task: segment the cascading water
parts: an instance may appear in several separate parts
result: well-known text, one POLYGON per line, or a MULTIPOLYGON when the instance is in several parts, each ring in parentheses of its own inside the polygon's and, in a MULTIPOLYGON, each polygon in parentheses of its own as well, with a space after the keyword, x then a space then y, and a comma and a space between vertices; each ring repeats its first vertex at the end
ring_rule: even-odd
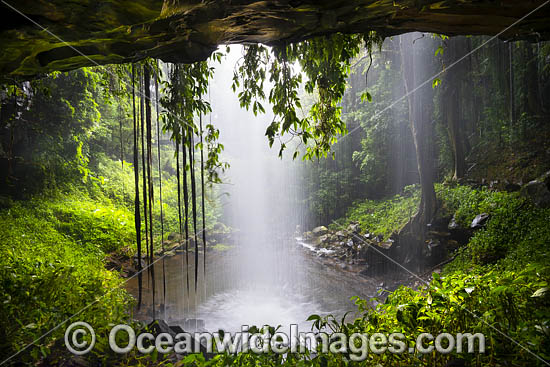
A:
POLYGON ((233 237, 235 248, 228 258, 228 273, 223 276, 230 278, 230 284, 221 292, 212 296, 199 307, 198 317, 206 321, 206 328, 221 328, 225 330, 240 330, 241 325, 286 325, 305 321, 310 313, 321 308, 317 301, 304 292, 304 280, 308 279, 303 273, 304 267, 301 255, 293 240, 296 225, 301 222, 301 211, 297 204, 297 165, 290 160, 278 158, 276 149, 269 149, 264 131, 273 118, 269 114, 256 117, 251 113, 241 109, 235 94, 229 93, 233 68, 240 53, 240 47, 235 47, 222 67, 218 67, 212 86, 212 103, 214 118, 221 132, 220 138, 225 147, 226 156, 231 166, 225 179, 228 196, 223 200, 225 222, 236 231, 233 237))
MULTIPOLYGON (((301 202, 301 164, 288 157, 278 158, 278 147, 269 148, 265 131, 273 117, 269 114, 257 116, 240 108, 237 96, 230 90, 234 68, 241 54, 241 47, 233 47, 222 65, 216 65, 216 73, 210 85, 210 97, 212 108, 212 122, 220 131, 220 141, 225 146, 224 157, 231 165, 219 189, 222 193, 223 221, 234 231, 228 244, 231 249, 224 251, 211 251, 207 253, 207 270, 205 280, 200 270, 197 293, 191 280, 189 294, 186 289, 184 253, 167 260, 167 305, 164 313, 154 316, 166 318, 169 322, 182 324, 187 330, 194 329, 240 331, 242 325, 280 325, 287 331, 290 324, 298 324, 300 329, 307 332, 310 328, 306 318, 312 314, 329 314, 340 315, 355 308, 349 297, 356 295, 366 298, 375 296, 375 287, 365 280, 318 262, 296 242, 297 227, 306 222, 301 202)), ((193 264, 190 260, 189 273, 193 274, 193 264)), ((202 255, 198 265, 202 271, 202 255)))

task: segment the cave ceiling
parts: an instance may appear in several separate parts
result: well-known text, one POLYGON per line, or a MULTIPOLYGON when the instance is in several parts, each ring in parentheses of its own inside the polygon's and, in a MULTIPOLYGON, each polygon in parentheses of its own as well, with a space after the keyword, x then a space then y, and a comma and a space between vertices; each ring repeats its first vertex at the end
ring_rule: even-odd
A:
POLYGON ((68 70, 91 65, 130 62, 152 57, 167 61, 187 63, 206 59, 220 44, 257 43, 272 44, 295 41, 336 32, 359 33, 375 30, 386 37, 412 31, 431 32, 449 35, 497 35, 504 39, 546 40, 550 38, 550 5, 542 1, 510 0, 456 0, 440 1, 418 0, 290 0, 262 1, 240 0, 166 1, 148 0, 99 1, 89 0, 1 0, 0 5, 0 74, 3 79, 18 78, 31 78, 46 72, 68 70), (522 19, 539 6, 537 11, 522 19))

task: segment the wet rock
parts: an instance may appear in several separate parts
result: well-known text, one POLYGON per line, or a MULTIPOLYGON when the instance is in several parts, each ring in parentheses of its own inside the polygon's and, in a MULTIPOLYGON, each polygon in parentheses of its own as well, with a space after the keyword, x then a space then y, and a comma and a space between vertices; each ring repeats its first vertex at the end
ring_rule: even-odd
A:
POLYGON ((122 264, 120 260, 114 257, 108 257, 106 265, 107 269, 112 270, 119 270, 122 268, 122 264))
POLYGON ((485 213, 480 213, 482 214, 478 214, 473 220, 470 226, 470 228, 475 229, 483 227, 486 223, 490 216, 489 214, 485 213))
POLYGON ((321 238, 319 237, 314 237, 308 241, 308 243, 315 247, 318 247, 322 242, 321 238))
POLYGON ((500 181, 498 180, 493 180, 489 182, 489 188, 492 190, 498 189, 500 185, 500 181))
POLYGON ((427 250, 425 255, 430 258, 429 262, 433 265, 435 265, 439 263, 445 259, 445 256, 446 252, 445 248, 439 240, 433 240, 433 239, 428 242, 427 250))
POLYGON ((321 226, 317 227, 312 230, 312 234, 315 236, 320 236, 324 235, 328 233, 328 229, 324 226, 321 226))
POLYGON ((451 236, 451 233, 442 231, 441 231, 432 230, 427 233, 429 236, 440 237, 447 237, 451 236))
POLYGON ((338 240, 342 240, 347 237, 347 233, 346 233, 342 230, 339 231, 335 233, 335 236, 338 240))
POLYGON ((546 174, 539 178, 531 181, 522 187, 520 192, 522 196, 528 198, 537 206, 541 208, 550 208, 550 171, 546 173, 546 174))
POLYGON ((352 248, 354 244, 352 239, 350 239, 345 243, 348 248, 352 248))
POLYGON ((453 216, 447 227, 450 230, 454 230, 459 228, 460 227, 456 221, 456 220, 455 216, 453 216))
POLYGON ((347 228, 349 232, 357 234, 360 232, 360 224, 357 222, 352 222, 347 228))
POLYGON ((377 245, 382 248, 386 250, 389 250, 394 243, 394 240, 392 239, 388 239, 388 240, 381 242, 380 241, 377 245))
POLYGON ((308 240, 314 237, 312 232, 310 231, 306 231, 308 232, 304 232, 303 237, 303 239, 308 240))
POLYGON ((459 248, 460 247, 460 243, 458 241, 454 240, 450 239, 452 240, 448 240, 446 244, 447 248, 449 251, 453 251, 459 248))
POLYGON ((328 235, 323 235, 318 237, 319 243, 319 244, 324 243, 329 243, 330 241, 330 236, 328 235))
POLYGON ((369 245, 366 245, 362 247, 361 248, 356 256, 361 259, 365 259, 367 258, 368 248, 369 250, 369 245))
POLYGON ((151 322, 148 326, 149 330, 156 335, 163 333, 174 334, 174 332, 166 322, 165 320, 159 319, 151 322))
POLYGON ((508 192, 516 192, 521 190, 521 186, 517 184, 508 182, 506 182, 504 186, 504 190, 508 192))

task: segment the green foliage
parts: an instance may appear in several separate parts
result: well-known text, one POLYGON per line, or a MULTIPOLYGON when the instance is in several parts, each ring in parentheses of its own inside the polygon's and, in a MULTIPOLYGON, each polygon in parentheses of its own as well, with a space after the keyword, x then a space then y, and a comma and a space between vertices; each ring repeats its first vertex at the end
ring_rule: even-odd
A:
POLYGON ((260 113, 266 113, 261 101, 265 99, 264 84, 266 77, 266 70, 269 63, 269 51, 264 45, 250 45, 245 48, 242 62, 237 65, 237 69, 233 76, 233 81, 232 88, 234 93, 239 88, 243 89, 238 93, 238 97, 241 108, 249 109, 251 104, 254 115, 260 113))
POLYGON ((118 160, 111 159, 101 152, 94 153, 94 164, 97 168, 94 169, 94 174, 99 177, 98 186, 88 188, 96 198, 108 198, 116 206, 123 206, 129 208, 133 208, 135 191, 134 180, 133 164, 124 160, 123 164, 118 160))
POLYGON ((407 186, 402 195, 396 195, 386 200, 367 200, 355 203, 348 211, 347 215, 343 218, 336 221, 339 225, 346 225, 352 221, 361 223, 361 230, 381 235, 385 238, 389 238, 393 232, 397 232, 405 225, 416 212, 420 199, 420 189, 416 186, 407 186))
POLYGON ((505 206, 513 205, 515 207, 521 205, 521 201, 518 199, 517 194, 512 194, 504 192, 491 191, 486 188, 479 189, 475 189, 469 186, 459 185, 446 185, 436 184, 436 191, 438 195, 443 202, 443 210, 450 214, 454 214, 456 222, 464 227, 469 227, 476 215, 483 213, 491 214, 496 213, 505 206))
MULTIPOLYGON (((409 288, 402 287, 390 294, 386 300, 370 310, 365 302, 359 299, 355 301, 365 312, 364 316, 345 328, 349 332, 385 333, 400 332, 407 336, 415 337, 424 331, 435 335, 444 332, 454 335, 458 333, 484 333, 486 340, 486 352, 482 354, 453 353, 449 355, 434 353, 425 355, 399 354, 369 354, 367 365, 400 365, 415 366, 444 365, 450 358, 463 358, 468 363, 489 366, 496 366, 511 362, 517 365, 538 365, 542 363, 518 345, 510 343, 510 338, 527 347, 543 358, 548 358, 548 349, 550 341, 547 335, 547 317, 550 304, 548 296, 532 297, 542 288, 547 286, 549 279, 549 268, 530 266, 516 272, 504 271, 456 272, 442 277, 434 273, 432 283, 415 291, 409 288)), ((414 346, 414 340, 408 340, 408 346, 414 346)))
POLYGON ((455 269, 466 269, 471 266, 477 266, 496 263, 507 269, 517 270, 530 263, 544 263, 544 259, 548 256, 550 240, 550 210, 534 207, 516 193, 511 193, 492 191, 485 189, 478 190, 465 186, 450 187, 439 184, 436 189, 447 213, 455 213, 455 221, 464 227, 468 227, 476 215, 482 213, 487 213, 491 216, 486 227, 476 232, 467 247, 462 249, 456 261, 449 266, 449 271, 455 269))
POLYGON ((113 206, 87 201, 75 200, 75 198, 65 198, 56 202, 50 207, 55 218, 58 231, 66 235, 81 246, 91 252, 98 249, 105 253, 117 251, 124 247, 132 246, 135 238, 134 218, 132 213, 127 209, 121 209, 113 206))
MULTIPOLYGON (((221 160, 220 156, 224 148, 223 144, 218 142, 219 130, 212 124, 207 124, 202 132, 195 118, 203 116, 211 111, 210 103, 203 98, 208 91, 208 84, 215 70, 205 61, 191 64, 179 64, 173 65, 169 73, 169 79, 164 81, 163 97, 159 100, 164 110, 162 112, 163 132, 170 132, 172 141, 189 145, 189 141, 182 137, 190 132, 197 134, 205 134, 204 140, 208 149, 208 155, 205 162, 205 168, 209 183, 220 183, 219 171, 223 172, 229 165, 221 160)), ((210 58, 220 63, 223 55, 216 51, 210 58)), ((194 148, 202 148, 199 143, 194 148)))
MULTIPOLYGON (((347 130, 342 118, 342 108, 340 104, 345 92, 352 59, 359 53, 361 44, 365 44, 370 53, 374 44, 381 44, 381 38, 373 32, 362 35, 354 35, 336 34, 315 38, 292 44, 285 44, 274 46, 270 54, 265 47, 256 45, 246 47, 243 62, 235 71, 233 79, 233 90, 242 89, 238 94, 241 106, 248 109, 251 105, 254 113, 264 112, 261 102, 265 97, 262 86, 268 73, 272 86, 269 96, 275 118, 265 131, 271 147, 276 138, 280 139, 286 134, 299 138, 305 149, 303 159, 326 157, 331 150, 331 146, 337 141, 337 136, 346 134, 347 130), (317 97, 316 101, 311 105, 307 114, 301 111, 302 105, 299 94, 299 90, 302 84, 302 74, 307 78, 304 82, 305 91, 317 97)), ((283 153, 289 142, 281 140, 279 155, 283 153)), ((297 149, 292 157, 296 158, 299 153, 297 149)))
MULTIPOLYGON (((87 189, 95 200, 106 203, 105 210, 122 210, 124 224, 129 217, 132 233, 126 233, 124 228, 104 228, 106 233, 113 233, 112 244, 124 233, 129 236, 135 236, 133 208, 134 192, 134 176, 132 164, 125 162, 123 170, 120 163, 101 154, 94 157, 97 162, 97 170, 93 173, 102 179, 97 185, 88 185, 87 189)), ((165 238, 171 233, 179 233, 177 190, 177 180, 175 176, 175 164, 171 149, 162 149, 161 154, 163 185, 162 189, 163 201, 163 223, 165 238)), ((221 209, 214 198, 218 196, 218 188, 214 185, 205 189, 206 199, 206 225, 207 231, 212 230, 219 221, 221 214, 221 209)), ((161 244, 160 190, 159 185, 154 185, 153 220, 153 232, 155 239, 155 247, 160 250, 161 244)), ((158 179, 158 171, 153 169, 154 179, 158 179)), ((198 200, 198 211, 202 212, 201 201, 198 200)), ((200 167, 195 167, 197 176, 200 175, 200 167)), ((135 241, 135 237, 131 237, 131 242, 135 241)), ((113 224, 117 224, 113 217, 113 224)))
MULTIPOLYGON (((107 338, 109 324, 127 320, 132 300, 121 287, 121 280, 117 273, 105 270, 103 262, 104 252, 100 249, 115 246, 119 249, 128 243, 114 243, 118 239, 127 240, 116 235, 131 235, 131 230, 123 232, 125 227, 115 229, 114 221, 119 221, 124 215, 85 200, 85 196, 81 196, 62 202, 54 202, 38 198, 26 203, 16 203, 11 208, 3 210, 0 216, 0 225, 3 229, 0 239, 0 248, 3 255, 0 262, 0 322, 3 326, 0 335, 0 347, 5 357, 22 348, 86 306, 79 317, 94 326, 99 338, 107 338), (97 234, 96 225, 114 232, 97 234), (65 222, 57 216, 70 215, 73 222, 65 222), (102 214, 90 212, 94 206, 102 210, 102 214), (90 239, 92 243, 80 242, 78 236, 85 240, 90 239), (104 239, 110 242, 105 245, 98 242, 104 239)), ((20 356, 21 360, 30 362, 50 353, 51 341, 62 337, 65 327, 59 327, 20 356)))

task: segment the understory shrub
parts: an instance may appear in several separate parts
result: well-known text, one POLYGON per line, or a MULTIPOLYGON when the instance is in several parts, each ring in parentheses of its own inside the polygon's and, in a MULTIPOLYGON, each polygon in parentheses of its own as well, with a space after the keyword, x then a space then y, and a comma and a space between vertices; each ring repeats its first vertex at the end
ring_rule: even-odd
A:
MULTIPOLYGON (((104 267, 104 252, 129 245, 128 241, 133 232, 120 223, 124 215, 86 200, 82 195, 79 200, 54 201, 33 199, 29 202, 19 202, 0 213, 0 250, 3 255, 0 259, 0 324, 4 326, 0 331, 0 359, 4 360, 79 311, 78 320, 84 320, 93 326, 99 338, 107 338, 109 324, 128 319, 132 299, 121 286, 123 281, 116 272, 107 271, 104 267)), ((53 340, 63 340, 63 332, 73 320, 56 329, 16 357, 19 362, 34 362, 50 354, 53 340)))

